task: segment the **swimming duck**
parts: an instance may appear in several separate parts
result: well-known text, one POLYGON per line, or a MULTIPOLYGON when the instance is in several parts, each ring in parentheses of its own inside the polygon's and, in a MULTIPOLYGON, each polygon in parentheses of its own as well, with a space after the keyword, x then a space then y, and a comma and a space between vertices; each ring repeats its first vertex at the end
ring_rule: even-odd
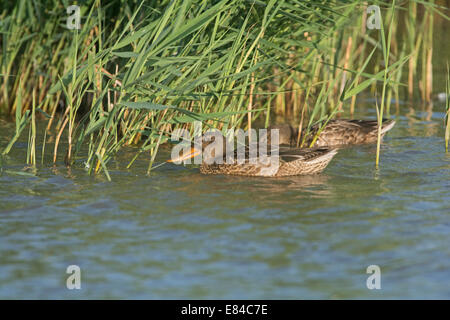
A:
MULTIPOLYGON (((338 146, 343 145, 358 144, 377 143, 378 123, 376 120, 356 120, 338 119, 336 120, 330 120, 320 133, 313 146, 312 147, 338 146)), ((279 129, 280 144, 296 145, 298 131, 288 124, 270 126, 268 129, 279 129)), ((306 146, 310 146, 316 134, 322 128, 318 123, 317 125, 312 126, 304 144, 306 146)), ((382 138, 388 131, 393 128, 395 124, 394 120, 383 119, 381 134, 382 138)), ((306 130, 303 130, 302 135, 306 134, 306 130)))
MULTIPOLYGON (((227 158, 224 148, 209 148, 217 136, 211 139, 207 134, 203 136, 201 148, 195 146, 191 148, 189 152, 184 153, 174 159, 168 160, 168 162, 178 162, 193 158, 202 153, 202 162, 200 166, 200 172, 203 174, 218 174, 229 175, 252 176, 277 177, 313 174, 322 172, 337 152, 337 149, 328 147, 308 148, 297 148, 297 149, 281 147, 278 150, 278 155, 268 155, 265 158, 249 156, 249 151, 247 147, 245 150, 245 158, 238 162, 238 154, 237 150, 232 153, 232 159, 227 158)), ((280 130, 280 141, 284 141, 288 139, 287 132, 280 130)), ((224 139, 222 145, 225 146, 224 139)))

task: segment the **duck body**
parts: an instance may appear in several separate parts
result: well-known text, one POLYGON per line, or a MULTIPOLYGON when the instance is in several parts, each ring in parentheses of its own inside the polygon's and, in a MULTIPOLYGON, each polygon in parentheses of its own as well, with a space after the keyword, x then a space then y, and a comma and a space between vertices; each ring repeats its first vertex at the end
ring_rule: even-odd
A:
POLYGON ((202 163, 200 167, 200 172, 204 174, 222 174, 229 175, 252 176, 278 177, 299 175, 316 174, 322 172, 337 152, 336 149, 324 147, 326 148, 296 149, 280 149, 278 156, 268 156, 266 161, 252 161, 247 157, 243 163, 234 162, 234 163, 215 163, 210 164, 202 163))
MULTIPOLYGON (((378 135, 378 124, 377 120, 356 120, 339 119, 335 120, 330 120, 323 129, 320 124, 312 125, 304 144, 306 146, 311 146, 313 140, 319 131, 320 132, 312 147, 323 147, 376 143, 378 135)), ((279 129, 280 144, 296 145, 298 135, 298 131, 288 124, 270 126, 268 129, 279 129)), ((395 121, 384 119, 382 124, 381 137, 383 138, 387 131, 389 131, 395 125, 395 121)), ((303 137, 306 133, 305 129, 302 133, 303 137)))
MULTIPOLYGON (((340 119, 329 121, 319 135, 314 144, 314 147, 333 146, 355 144, 363 144, 376 143, 378 136, 378 121, 374 120, 349 120, 340 119)), ((383 138, 387 131, 389 131, 395 125, 395 121, 385 119, 382 124, 381 137, 383 138)), ((315 125, 311 129, 309 137, 305 141, 308 146, 311 144, 315 136, 320 129, 319 125, 315 125)))

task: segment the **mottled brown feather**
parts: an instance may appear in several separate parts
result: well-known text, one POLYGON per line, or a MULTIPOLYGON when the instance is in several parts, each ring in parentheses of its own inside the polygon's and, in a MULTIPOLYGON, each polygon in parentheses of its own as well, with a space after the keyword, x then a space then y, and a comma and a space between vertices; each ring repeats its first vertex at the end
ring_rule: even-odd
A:
MULTIPOLYGON (((339 119, 337 120, 330 120, 322 130, 317 138, 313 147, 337 146, 342 145, 357 144, 374 143, 377 141, 378 123, 376 120, 351 120, 339 119)), ((296 145, 298 133, 292 126, 286 123, 286 124, 275 125, 268 128, 269 136, 269 143, 271 138, 270 129, 279 129, 279 143, 292 146, 296 145)), ((309 147, 318 131, 321 128, 321 124, 316 124, 311 128, 304 145, 309 147)), ((381 136, 382 137, 395 125, 395 121, 384 119, 383 122, 381 136)), ((306 135, 306 130, 303 130, 302 136, 306 135)))
MULTIPOLYGON (((328 146, 333 146, 353 144, 375 143, 377 141, 378 125, 378 121, 368 120, 348 120, 341 119, 337 120, 331 120, 320 133, 313 147, 328 146)), ((383 120, 381 137, 395 125, 395 121, 387 119, 383 120)), ((320 129, 320 125, 316 125, 311 128, 310 133, 306 141, 306 145, 310 145, 314 137, 320 129)))
MULTIPOLYGON (((274 162, 265 164, 260 161, 252 164, 247 157, 243 164, 234 163, 212 164, 203 163, 200 167, 200 172, 204 174, 223 174, 230 175, 253 176, 272 176, 274 177, 313 174, 322 172, 337 152, 337 150, 332 148, 313 148, 311 149, 280 149, 278 161, 279 166, 273 166, 274 162)), ((271 159, 275 162, 275 157, 271 159)))

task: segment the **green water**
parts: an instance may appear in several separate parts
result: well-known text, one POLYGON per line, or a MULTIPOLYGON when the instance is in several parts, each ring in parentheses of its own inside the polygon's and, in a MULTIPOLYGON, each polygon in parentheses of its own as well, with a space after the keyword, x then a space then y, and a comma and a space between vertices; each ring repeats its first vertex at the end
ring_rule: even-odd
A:
MULTIPOLYGON (((110 165, 111 183, 103 175, 88 177, 81 158, 70 170, 60 161, 55 167, 38 165, 36 176, 17 175, 23 171, 27 145, 25 139, 18 142, 3 162, 0 182, 0 298, 316 298, 450 298, 450 156, 444 153, 443 130, 443 105, 434 105, 434 112, 402 106, 395 126, 382 145, 381 170, 374 170, 375 146, 359 146, 341 150, 322 175, 284 178, 255 178, 201 175, 197 168, 168 164, 155 169, 150 177, 145 175, 149 157, 141 156, 130 170, 124 169, 134 150, 122 151, 110 165), (68 290, 66 268, 73 264, 81 267, 81 290, 68 290), (381 290, 369 290, 366 286, 368 265, 378 265, 381 269, 381 290)), ((0 147, 4 148, 12 134, 14 125, 1 122, 0 147)), ((168 149, 162 151, 157 161, 163 161, 170 154, 168 149)), ((53 144, 49 144, 45 162, 50 163, 53 144)), ((369 112, 358 116, 373 119, 374 114, 369 112)))

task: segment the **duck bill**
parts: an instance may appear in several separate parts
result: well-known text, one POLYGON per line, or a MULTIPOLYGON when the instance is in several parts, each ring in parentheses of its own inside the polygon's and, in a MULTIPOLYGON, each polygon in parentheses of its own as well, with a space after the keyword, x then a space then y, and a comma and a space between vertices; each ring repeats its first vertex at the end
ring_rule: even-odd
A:
POLYGON ((193 158, 201 154, 201 150, 198 149, 194 147, 191 147, 190 151, 181 155, 181 156, 168 160, 166 161, 169 162, 173 163, 180 162, 193 158))

